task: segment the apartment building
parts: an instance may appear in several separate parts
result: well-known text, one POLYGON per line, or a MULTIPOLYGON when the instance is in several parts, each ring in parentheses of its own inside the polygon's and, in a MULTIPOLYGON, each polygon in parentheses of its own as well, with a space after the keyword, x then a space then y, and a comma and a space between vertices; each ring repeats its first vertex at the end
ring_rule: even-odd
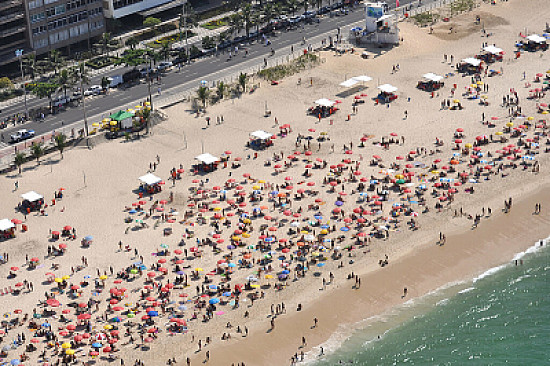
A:
POLYGON ((30 50, 30 44, 28 41, 27 24, 24 0, 0 0, 0 64, 3 64, 15 61, 17 59, 15 53, 16 50, 21 49, 28 51, 30 50))
POLYGON ((29 43, 32 49, 38 54, 65 47, 69 47, 73 44, 85 41, 91 44, 91 39, 101 35, 105 30, 104 18, 101 0, 25 0, 27 16, 27 24, 29 36, 29 43))

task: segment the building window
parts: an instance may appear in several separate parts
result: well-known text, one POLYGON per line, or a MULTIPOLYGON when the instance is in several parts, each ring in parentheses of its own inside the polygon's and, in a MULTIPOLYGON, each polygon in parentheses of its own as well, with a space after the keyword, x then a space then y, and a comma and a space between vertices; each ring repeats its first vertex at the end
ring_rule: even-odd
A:
POLYGON ((39 13, 31 15, 31 23, 33 23, 41 21, 45 19, 46 17, 44 12, 40 12, 42 13, 39 13))
POLYGON ((30 1, 28 6, 29 8, 29 10, 43 6, 43 0, 33 0, 35 1, 30 1))
POLYGON ((34 40, 33 44, 33 48, 36 49, 42 48, 47 46, 48 45, 48 41, 46 37, 45 39, 42 39, 34 40))

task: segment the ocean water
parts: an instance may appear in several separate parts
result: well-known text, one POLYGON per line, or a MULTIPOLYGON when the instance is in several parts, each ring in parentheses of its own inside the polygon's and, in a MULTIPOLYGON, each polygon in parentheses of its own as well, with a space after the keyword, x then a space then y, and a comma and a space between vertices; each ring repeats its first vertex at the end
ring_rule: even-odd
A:
POLYGON ((509 264, 491 269, 472 281, 451 284, 414 301, 410 301, 388 314, 359 323, 353 331, 342 330, 336 333, 323 345, 323 356, 319 346, 307 355, 307 364, 316 366, 343 365, 539 365, 550 365, 550 239, 542 247, 537 244, 525 252, 517 255, 509 264), (519 260, 516 267, 514 259, 519 260))

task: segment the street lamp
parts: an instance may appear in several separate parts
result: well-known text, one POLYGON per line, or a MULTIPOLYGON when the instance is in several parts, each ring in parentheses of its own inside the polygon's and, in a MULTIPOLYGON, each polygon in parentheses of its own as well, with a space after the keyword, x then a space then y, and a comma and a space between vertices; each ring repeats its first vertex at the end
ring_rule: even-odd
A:
MULTIPOLYGON (((186 10, 187 0, 184 0, 182 6, 182 15, 184 26, 183 24, 183 29, 185 32, 185 47, 186 63, 190 62, 189 61, 188 46, 188 38, 187 25, 187 21, 186 10)), ((180 22, 180 42, 181 40, 181 31, 182 27, 181 26, 181 19, 180 22)))
POLYGON ((21 48, 15 51, 16 58, 17 57, 18 57, 20 62, 20 68, 23 84, 24 96, 25 114, 25 118, 26 120, 29 116, 27 104, 27 95, 24 77, 23 67, 22 63, 23 53, 24 52, 21 48))

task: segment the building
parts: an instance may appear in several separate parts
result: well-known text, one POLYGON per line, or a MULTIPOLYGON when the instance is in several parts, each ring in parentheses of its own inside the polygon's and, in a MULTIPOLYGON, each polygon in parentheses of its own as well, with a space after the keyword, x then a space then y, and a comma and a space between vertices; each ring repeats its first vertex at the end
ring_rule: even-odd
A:
POLYGON ((38 54, 47 52, 51 50, 67 47, 67 51, 70 52, 70 46, 77 43, 87 42, 90 47, 92 38, 100 36, 105 30, 104 18, 101 0, 25 0, 26 11, 27 15, 27 23, 30 47, 38 54))
POLYGON ((0 0, 0 65, 12 62, 18 60, 15 54, 15 50, 22 49, 26 51, 30 51, 30 44, 28 40, 27 24, 24 0, 0 0))
POLYGON ((400 40, 399 34, 398 21, 397 17, 393 14, 389 14, 390 11, 386 3, 379 2, 377 3, 365 3, 365 29, 359 27, 350 29, 350 41, 353 41, 357 44, 398 45, 400 40))
MULTIPOLYGON (((132 14, 138 14, 145 17, 177 7, 181 8, 186 1, 184 0, 103 0, 103 5, 105 17, 111 19, 119 19, 132 14)), ((179 12, 181 12, 180 8, 179 12)))

